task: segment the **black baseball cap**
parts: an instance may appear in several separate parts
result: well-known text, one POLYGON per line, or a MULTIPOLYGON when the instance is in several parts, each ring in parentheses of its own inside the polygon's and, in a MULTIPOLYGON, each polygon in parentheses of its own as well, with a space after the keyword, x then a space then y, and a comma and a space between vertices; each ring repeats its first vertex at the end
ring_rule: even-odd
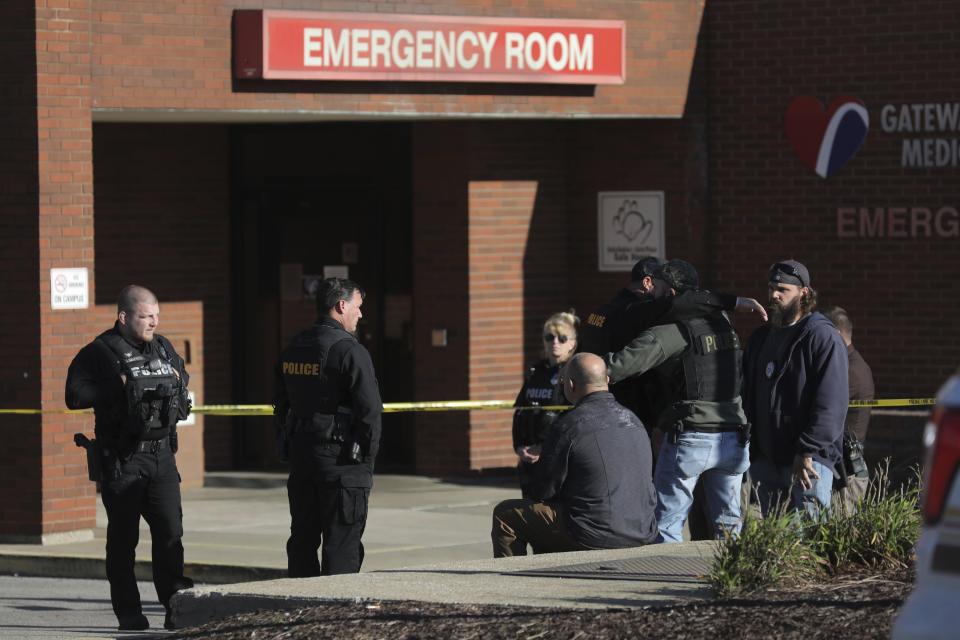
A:
POLYGON ((658 258, 653 256, 648 256, 637 261, 633 267, 631 273, 631 282, 638 282, 647 277, 653 277, 658 269, 663 266, 664 262, 658 258))
POLYGON ((790 259, 777 262, 770 266, 769 281, 777 283, 796 285, 802 287, 810 287, 811 284, 809 272, 806 266, 795 260, 790 259))
POLYGON ((678 293, 687 290, 699 288, 699 276, 694 266, 689 262, 679 259, 671 259, 661 266, 653 276, 665 282, 678 293))

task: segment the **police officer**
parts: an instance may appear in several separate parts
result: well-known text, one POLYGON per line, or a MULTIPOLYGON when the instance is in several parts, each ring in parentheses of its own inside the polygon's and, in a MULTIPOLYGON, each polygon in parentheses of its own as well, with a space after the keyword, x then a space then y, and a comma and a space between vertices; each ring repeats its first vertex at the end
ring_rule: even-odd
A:
POLYGON ((183 528, 179 476, 174 455, 177 451, 176 422, 188 416, 187 374, 183 361, 166 338, 156 332, 159 320, 159 305, 156 296, 143 286, 129 285, 119 293, 117 320, 113 328, 101 334, 78 353, 69 367, 65 392, 66 405, 71 409, 93 408, 95 413, 96 454, 101 462, 101 496, 107 513, 106 570, 110 586, 111 602, 121 630, 144 630, 150 626, 144 615, 134 573, 135 550, 138 542, 140 516, 146 520, 151 529, 153 581, 160 601, 166 609, 165 627, 171 629, 170 598, 178 590, 192 587, 192 581, 184 576, 183 528))
MULTIPOLYGON (((632 269, 630 283, 608 302, 589 315, 581 330, 580 352, 593 353, 602 357, 620 351, 640 333, 654 325, 697 318, 721 310, 755 313, 766 320, 765 308, 755 299, 691 288, 681 291, 675 296, 655 296, 655 275, 665 264, 656 257, 646 257, 639 260, 632 269)), ((664 407, 664 391, 657 376, 651 373, 620 380, 611 380, 611 390, 618 402, 631 409, 641 420, 650 433, 664 407)))
POLYGON ((291 515, 291 534, 287 544, 289 577, 307 577, 359 572, 365 552, 361 540, 365 527, 375 459, 380 442, 382 403, 370 355, 355 337, 365 293, 355 282, 340 278, 330 278, 321 282, 317 294, 319 319, 312 327, 296 336, 282 354, 278 367, 275 403, 281 458, 289 460, 291 467, 288 483, 288 497, 291 515), (316 555, 322 544, 321 561, 316 555))
MULTIPOLYGON (((543 326, 543 350, 545 358, 530 368, 528 376, 515 401, 515 407, 543 407, 569 405, 559 383, 560 368, 571 358, 576 350, 579 320, 572 311, 555 313, 546 320, 543 326)), ((512 427, 513 445, 519 459, 519 473, 522 496, 530 499, 530 487, 534 481, 541 448, 549 429, 560 415, 556 410, 534 409, 515 410, 512 427)))
MULTIPOLYGON (((643 319, 637 318, 637 310, 628 319, 628 309, 636 308, 638 303, 653 300, 653 272, 663 264, 660 259, 650 256, 639 259, 632 269, 630 282, 611 299, 589 314, 581 329, 580 351, 604 357, 607 353, 618 351, 657 318, 650 318, 644 326, 632 326, 642 323, 643 319)), ((634 411, 642 421, 649 432, 655 417, 649 409, 648 396, 656 395, 656 390, 649 387, 652 378, 625 380, 611 385, 610 390, 618 402, 634 411)), ((640 310, 653 312, 652 307, 639 305, 640 310)))
MULTIPOLYGON (((741 376, 741 349, 737 334, 722 311, 710 311, 699 316, 660 324, 642 332, 621 351, 607 356, 611 380, 620 380, 652 370, 661 381, 666 394, 667 408, 658 417, 658 427, 668 435, 663 441, 654 476, 658 499, 657 514, 660 541, 682 542, 682 529, 693 502, 693 490, 699 478, 703 475, 708 513, 715 537, 740 531, 740 492, 742 476, 749 466, 748 428, 739 393, 741 376)), ((680 294, 698 289, 698 276, 693 266, 683 260, 671 260, 655 274, 655 296, 680 294)))

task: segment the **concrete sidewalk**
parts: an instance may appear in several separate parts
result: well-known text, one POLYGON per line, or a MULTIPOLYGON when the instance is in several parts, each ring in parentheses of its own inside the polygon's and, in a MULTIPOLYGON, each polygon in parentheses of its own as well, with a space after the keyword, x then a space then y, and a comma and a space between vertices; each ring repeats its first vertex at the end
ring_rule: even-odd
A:
MULTIPOLYGON (((511 478, 443 480, 416 476, 378 475, 375 479, 364 543, 366 550, 363 571, 489 558, 491 554, 490 530, 492 507, 501 500, 520 496, 511 478)), ((186 574, 203 583, 230 583, 286 577, 285 547, 290 523, 284 474, 231 472, 207 474, 204 488, 183 491, 186 574)), ((0 574, 96 579, 105 577, 106 514, 98 497, 97 504, 97 525, 92 539, 53 545, 0 544, 0 574)), ((150 581, 150 534, 145 522, 141 521, 141 536, 137 551, 137 578, 150 581)))
MULTIPOLYGON (((446 479, 381 474, 375 478, 364 542, 366 551, 362 574, 295 580, 286 579, 285 545, 290 526, 284 475, 259 473, 208 473, 206 487, 183 492, 186 571, 200 586, 174 596, 174 619, 178 626, 191 626, 240 611, 315 605, 327 601, 392 600, 569 607, 637 607, 711 597, 702 576, 707 572, 714 543, 692 543, 606 551, 578 552, 493 560, 490 536, 492 509, 499 501, 520 496, 512 478, 446 479)), ((97 527, 92 540, 50 545, 0 545, 0 574, 105 579, 105 513, 98 499, 97 527)), ((150 535, 142 521, 137 568, 138 579, 150 580, 150 535)), ((143 593, 145 603, 153 598, 143 593)))
POLYGON ((268 609, 277 610, 315 606, 327 602, 353 602, 361 605, 385 601, 410 601, 569 608, 630 608, 683 603, 711 598, 713 594, 703 579, 715 547, 713 542, 687 543, 612 550, 578 552, 448 563, 430 566, 314 578, 288 579, 194 588, 175 595, 172 601, 174 621, 178 628, 198 625, 239 613, 268 609))

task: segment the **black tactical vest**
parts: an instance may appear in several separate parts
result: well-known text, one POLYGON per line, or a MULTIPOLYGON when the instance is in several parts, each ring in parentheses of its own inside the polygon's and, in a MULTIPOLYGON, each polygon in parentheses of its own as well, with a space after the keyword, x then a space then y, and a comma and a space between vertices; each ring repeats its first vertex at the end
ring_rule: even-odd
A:
POLYGON ((724 314, 718 312, 708 316, 676 322, 690 344, 680 358, 679 366, 673 370, 666 386, 671 396, 670 402, 693 401, 724 402, 734 400, 739 395, 742 372, 741 366, 742 350, 738 336, 724 314))
POLYGON ((100 336, 97 340, 107 347, 114 357, 118 371, 126 376, 127 417, 124 428, 132 434, 147 439, 151 439, 148 435, 151 430, 168 429, 176 425, 180 408, 181 383, 170 357, 157 337, 155 353, 152 349, 146 355, 134 348, 119 335, 114 333, 100 336))
MULTIPOLYGON (((319 429, 333 427, 331 420, 322 420, 323 416, 331 416, 348 411, 349 407, 341 407, 341 384, 339 369, 343 348, 356 341, 355 337, 345 330, 324 325, 315 325, 294 338, 289 346, 281 354, 280 367, 289 405, 289 416, 285 417, 286 426, 295 430, 313 424, 319 429), (334 348, 343 341, 348 343, 334 348)), ((345 434, 330 432, 331 439, 341 440, 345 434)), ((349 424, 349 420, 339 421, 349 424)))
MULTIPOLYGON (((569 404, 564 396, 558 383, 559 367, 552 367, 546 360, 530 368, 530 374, 523 388, 523 392, 517 402, 517 406, 560 406, 569 404)), ((543 443, 548 429, 560 416, 558 411, 525 410, 516 412, 514 422, 514 434, 515 446, 526 446, 543 443)))

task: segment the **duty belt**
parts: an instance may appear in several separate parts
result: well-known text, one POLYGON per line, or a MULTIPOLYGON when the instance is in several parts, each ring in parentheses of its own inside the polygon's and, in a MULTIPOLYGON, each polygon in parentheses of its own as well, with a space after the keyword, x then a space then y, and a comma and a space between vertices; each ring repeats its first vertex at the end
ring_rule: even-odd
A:
POLYGON ((290 415, 291 434, 295 435, 306 434, 314 435, 322 441, 329 442, 343 442, 349 427, 349 414, 338 412, 337 414, 323 413, 315 413, 308 417, 290 415))
POLYGON ((134 452, 142 453, 146 452, 157 453, 162 450, 169 448, 169 437, 165 437, 157 440, 146 440, 138 442, 134 448, 134 452))

